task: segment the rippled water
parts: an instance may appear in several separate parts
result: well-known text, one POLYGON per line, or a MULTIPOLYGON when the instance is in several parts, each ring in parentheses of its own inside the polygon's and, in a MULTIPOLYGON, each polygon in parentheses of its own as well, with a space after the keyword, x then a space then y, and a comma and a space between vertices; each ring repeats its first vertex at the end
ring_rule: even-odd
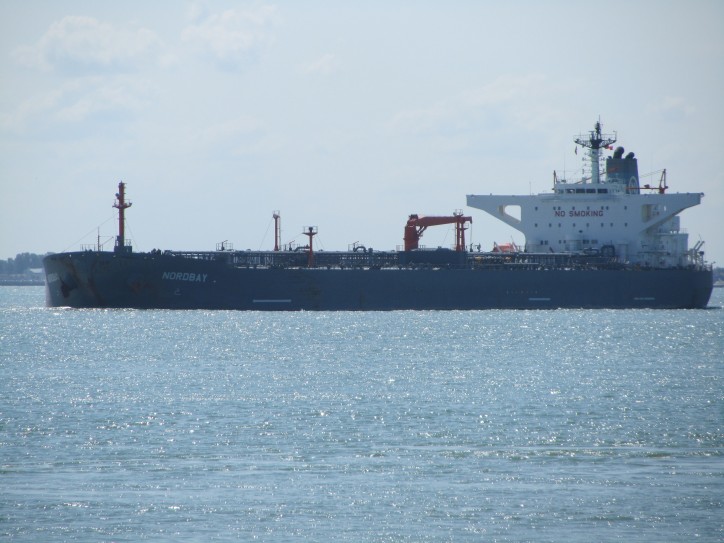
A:
POLYGON ((708 311, 594 310, 342 313, 289 313, 43 309, 43 288, 0 288, 0 296, 0 537, 12 541, 525 541, 721 541, 724 537, 724 326, 724 289, 716 289, 708 311))

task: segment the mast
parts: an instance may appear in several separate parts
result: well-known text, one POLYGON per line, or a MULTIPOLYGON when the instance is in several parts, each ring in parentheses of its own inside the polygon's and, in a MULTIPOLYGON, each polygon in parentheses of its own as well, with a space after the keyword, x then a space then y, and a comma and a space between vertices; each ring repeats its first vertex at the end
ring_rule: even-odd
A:
POLYGON ((457 219, 455 223, 455 230, 456 236, 455 251, 460 252, 465 251, 465 224, 468 219, 471 223, 473 218, 469 217, 464 217, 462 210, 458 210, 453 213, 453 216, 457 219))
POLYGON ((317 226, 308 226, 303 233, 304 235, 308 236, 309 240, 308 251, 308 267, 310 268, 314 267, 313 237, 317 234, 317 226))
POLYGON ((595 125, 594 130, 589 133, 588 140, 582 135, 575 139, 575 143, 582 146, 590 149, 589 153, 591 164, 591 183, 600 183, 600 150, 609 146, 616 142, 616 134, 602 134, 602 128, 599 120, 595 125))
POLYGON ((274 251, 276 252, 280 250, 280 239, 281 235, 280 228, 280 211, 273 211, 274 227, 274 251))
POLYGON ((113 205, 114 208, 118 209, 118 235, 116 239, 115 252, 123 252, 127 251, 125 244, 125 209, 131 207, 132 203, 125 200, 125 183, 121 181, 118 186, 118 193, 115 194, 117 200, 113 205))

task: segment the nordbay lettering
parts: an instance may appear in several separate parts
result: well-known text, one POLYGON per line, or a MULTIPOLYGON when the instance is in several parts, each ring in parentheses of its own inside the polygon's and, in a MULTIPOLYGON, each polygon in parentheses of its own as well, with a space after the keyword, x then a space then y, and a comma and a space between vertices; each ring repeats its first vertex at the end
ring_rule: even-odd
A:
POLYGON ((206 282, 208 274, 193 273, 185 272, 163 272, 162 279, 167 280, 173 280, 193 282, 206 282))

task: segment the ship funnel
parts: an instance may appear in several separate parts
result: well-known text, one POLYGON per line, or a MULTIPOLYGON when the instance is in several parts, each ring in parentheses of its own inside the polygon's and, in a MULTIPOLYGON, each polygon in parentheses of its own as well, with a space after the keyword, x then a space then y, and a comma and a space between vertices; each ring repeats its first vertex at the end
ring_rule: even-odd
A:
POLYGON ((624 151, 624 147, 618 147, 615 151, 613 156, 606 159, 606 172, 607 182, 621 184, 626 186, 629 193, 639 193, 639 177, 637 160, 633 152, 627 153, 625 157, 623 155, 624 151))

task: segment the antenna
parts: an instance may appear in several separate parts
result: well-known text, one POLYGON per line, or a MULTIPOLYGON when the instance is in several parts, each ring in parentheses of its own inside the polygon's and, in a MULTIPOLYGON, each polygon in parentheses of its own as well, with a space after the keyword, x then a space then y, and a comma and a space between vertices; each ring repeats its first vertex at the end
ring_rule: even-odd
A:
POLYGON ((599 119, 594 126, 594 130, 589 132, 588 138, 582 135, 575 139, 575 143, 582 146, 590 149, 589 156, 591 164, 591 183, 600 183, 599 159, 600 157, 600 150, 609 146, 616 142, 617 133, 611 134, 603 134, 601 124, 599 119))

